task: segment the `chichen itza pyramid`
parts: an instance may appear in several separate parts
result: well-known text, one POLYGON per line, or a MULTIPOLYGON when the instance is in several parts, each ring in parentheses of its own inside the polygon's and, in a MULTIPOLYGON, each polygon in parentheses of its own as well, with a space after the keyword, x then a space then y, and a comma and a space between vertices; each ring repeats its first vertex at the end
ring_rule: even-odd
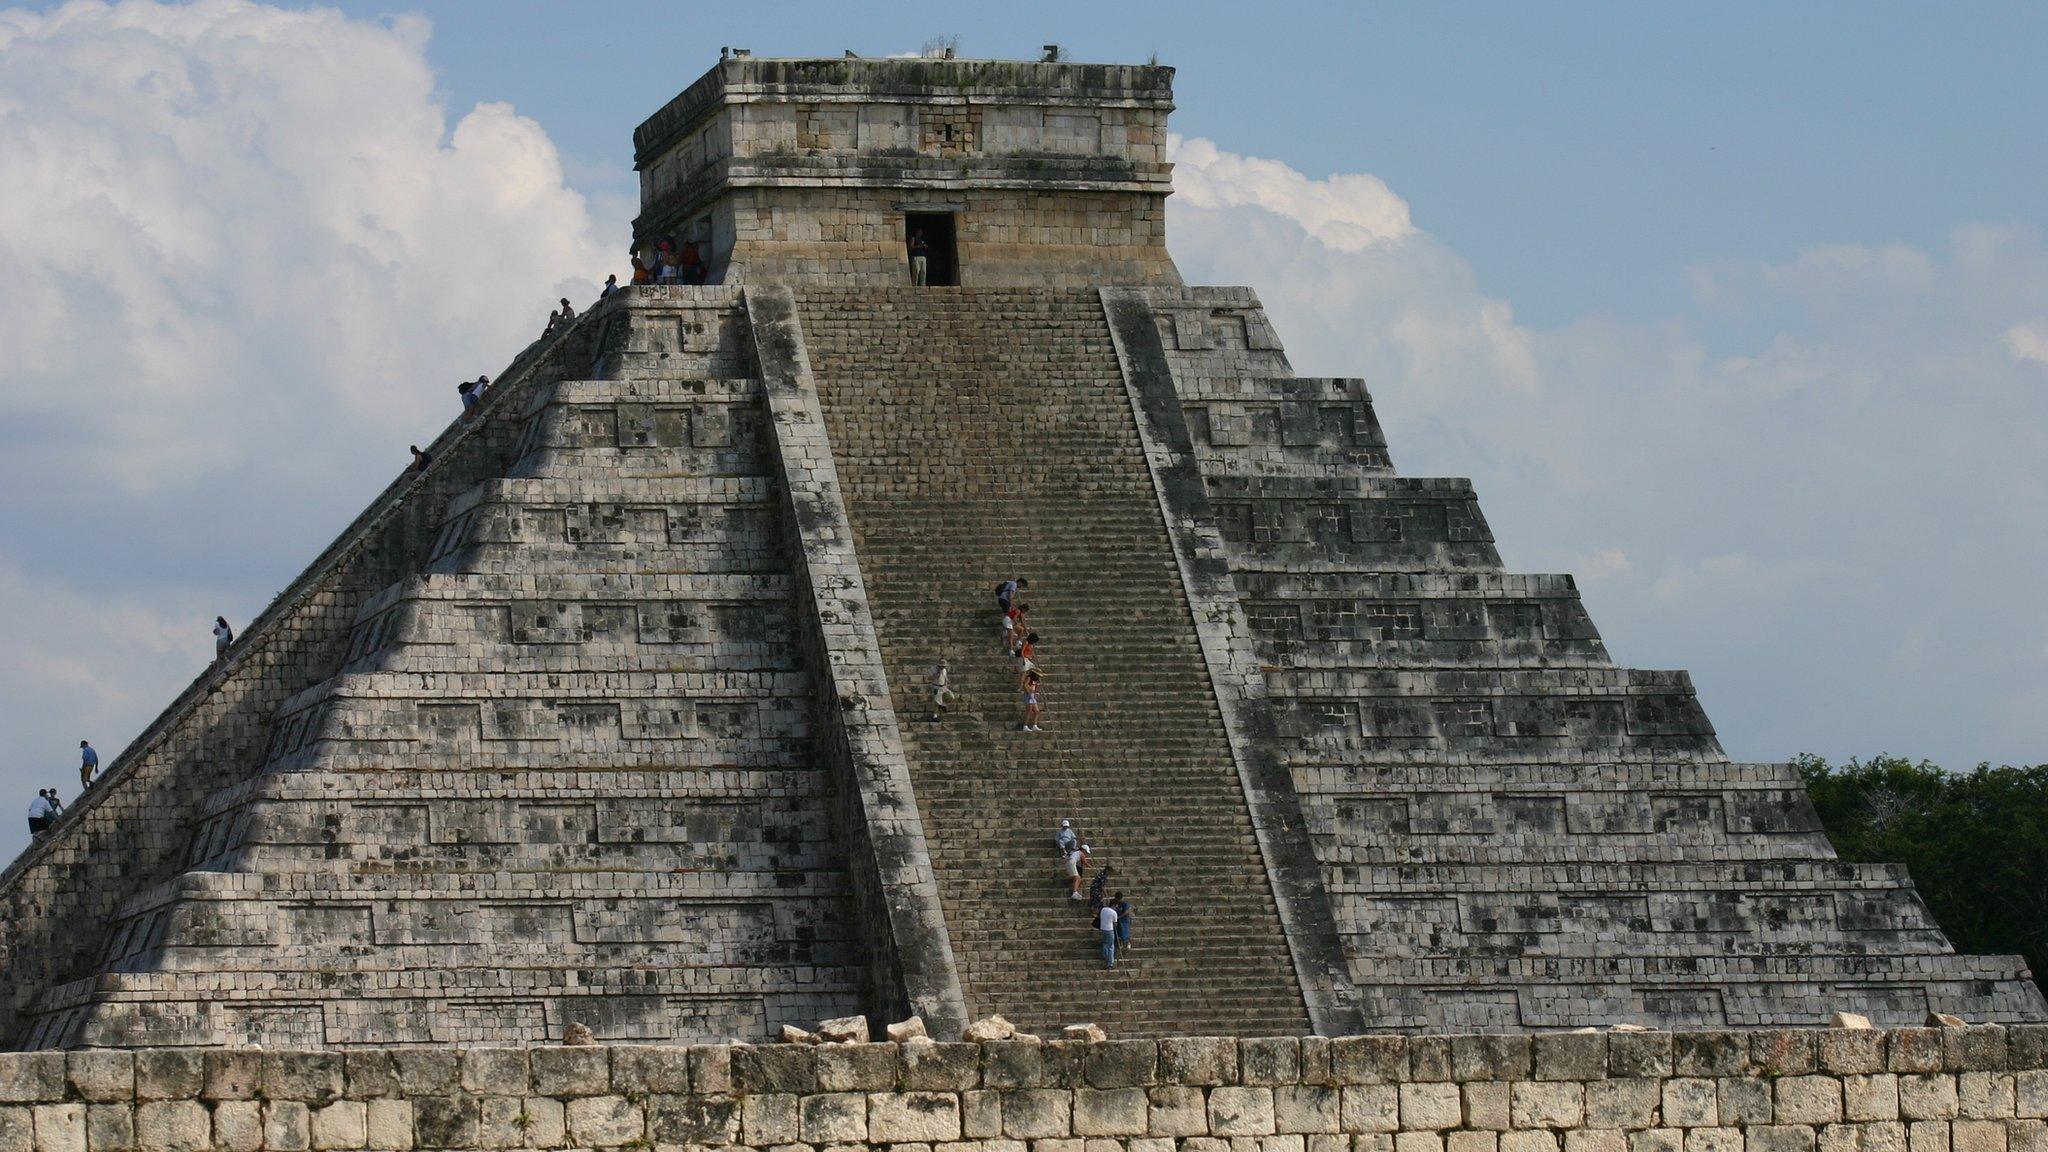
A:
POLYGON ((1836 1010, 1916 1025, 1933 1009, 1982 1023, 2048 1020, 2020 959, 1956 955, 1899 868, 1837 861, 1790 766, 1729 762, 1683 673, 1612 664, 1569 576, 1506 572, 1467 480, 1397 475, 1363 380, 1298 378, 1253 291, 1183 285, 1165 241, 1171 68, 1042 62, 725 59, 637 129, 641 243, 672 235, 703 245, 711 283, 630 288, 520 354, 477 411, 433 444, 431 467, 397 479, 112 766, 107 780, 5 873, 1 1041, 14 1048, 524 1044, 558 1041, 577 1023, 614 1042, 757 1040, 832 1016, 921 1014, 939 1037, 994 1011, 1037 1031, 1085 1019, 1127 1038, 1825 1024, 1836 1010), (1137 899, 1137 949, 1106 973, 1050 849, 1058 819, 1071 818, 1137 899), (997 649, 993 588, 1027 575, 1049 698, 1043 733, 1018 731, 1014 664, 997 649), (928 720, 926 670, 948 659, 960 704, 928 720), (928 240, 932 286, 910 284, 909 234, 928 240))

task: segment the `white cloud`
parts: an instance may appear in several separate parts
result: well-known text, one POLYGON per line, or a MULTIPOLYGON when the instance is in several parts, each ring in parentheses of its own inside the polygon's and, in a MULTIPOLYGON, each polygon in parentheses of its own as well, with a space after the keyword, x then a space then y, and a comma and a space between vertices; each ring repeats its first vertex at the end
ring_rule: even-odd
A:
POLYGON ((18 757, 0 776, 0 795, 27 793, 85 732, 109 755, 163 706, 207 658, 212 614, 245 620, 407 462, 406 441, 426 441, 457 411, 454 381, 497 370, 539 331, 555 296, 590 297, 626 233, 602 237, 545 130, 504 103, 450 113, 436 93, 424 18, 359 21, 325 9, 287 10, 228 0, 187 5, 74 3, 46 12, 0 10, 0 429, 0 592, 15 612, 0 659, 0 713, 18 757))
POLYGON ((2004 337, 2005 343, 2010 353, 2015 359, 2048 365, 2048 323, 2023 324, 2013 324, 2006 331, 2004 337))
POLYGON ((369 436, 398 418, 416 421, 447 412, 452 390, 425 386, 503 357, 520 337, 531 338, 548 294, 586 283, 602 257, 583 198, 564 184, 556 149, 540 127, 503 104, 478 105, 450 128, 423 53, 427 26, 417 18, 366 24, 327 10, 288 11, 223 0, 188 6, 74 3, 47 14, 0 12, 0 165, 10 185, 0 208, 0 344, 24 354, 0 371, 0 415, 39 422, 35 450, 7 465, 14 483, 90 452, 106 475, 132 489, 188 483, 268 448, 295 427, 369 436))
POLYGON ((1958 225, 1938 250, 1893 243, 1816 245, 1773 263, 1722 259, 1687 270, 1691 305, 1650 324, 1592 314, 1553 329, 1531 329, 1484 289, 1467 261, 1410 222, 1405 203, 1379 180, 1354 174, 1311 181, 1274 161, 1232 157, 1204 140, 1181 144, 1168 236, 1190 283, 1249 284, 1262 294, 1299 371, 1367 377, 1397 463, 1407 475, 1471 475, 1510 568, 1577 572, 1610 650, 1623 662, 1692 669, 1727 747, 1744 758, 1905 750, 1950 762, 2048 760, 2048 712, 2040 709, 2038 637, 2048 632, 2037 576, 2048 564, 2048 397, 2037 372, 2048 352, 2048 245, 2026 228, 1958 225), (1397 220, 1366 243, 1326 228, 1331 217, 1397 220))
POLYGON ((1317 241, 1337 251, 1354 252, 1379 244, 1401 240, 1415 233, 1407 204, 1374 175, 1340 174, 1314 180, 1278 161, 1241 156, 1219 150, 1211 140, 1169 136, 1169 153, 1176 166, 1175 193, 1183 207, 1218 209, 1255 207, 1298 223, 1317 241))

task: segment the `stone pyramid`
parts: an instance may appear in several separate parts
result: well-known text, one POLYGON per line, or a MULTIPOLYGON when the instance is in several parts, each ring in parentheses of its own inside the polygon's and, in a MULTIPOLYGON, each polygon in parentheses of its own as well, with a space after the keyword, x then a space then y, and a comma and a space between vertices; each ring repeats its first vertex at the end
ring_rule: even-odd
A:
POLYGON ((983 62, 737 59, 723 61, 638 129, 640 253, 692 246, 711 283, 632 287, 522 353, 476 413, 441 436, 426 471, 397 479, 111 767, 105 782, 0 878, 6 1038, 17 1047, 540 1043, 580 1025, 616 1041, 762 1039, 783 1023, 918 1013, 942 1036, 991 1011, 1038 1030, 1093 1019, 1121 1036, 1824 1023, 1838 1009, 1909 1024, 1938 1009, 1979 1021, 2048 1020, 2048 1009, 2018 958, 1956 956, 1898 868, 1836 861, 1790 766, 1729 763, 1683 674, 1615 667, 1567 577, 1506 572, 1468 481, 1397 476, 1362 381, 1298 378, 1250 290, 1183 286, 1163 242, 1170 68, 983 62), (1071 818, 1136 902, 1134 948, 1108 972, 1051 847, 1059 819, 1071 818), (1016 664, 998 648, 994 586, 1027 575, 1047 707, 1042 733, 1019 731, 1016 664), (925 684, 943 658, 960 699, 936 717, 925 684))

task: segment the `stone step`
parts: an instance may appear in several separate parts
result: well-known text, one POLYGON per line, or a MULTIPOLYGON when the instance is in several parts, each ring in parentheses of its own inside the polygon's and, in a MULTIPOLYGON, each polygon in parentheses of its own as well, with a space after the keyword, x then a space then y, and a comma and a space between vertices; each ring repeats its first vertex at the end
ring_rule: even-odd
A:
POLYGON ((1036 1031, 1093 1018, 1128 1036, 1226 1027, 1238 1033, 1300 1029, 1307 1021, 1271 895, 1097 298, 1089 292, 980 293, 935 299, 880 291, 859 302, 800 294, 799 307, 948 922, 971 1013, 1000 1011, 1036 1031), (1073 818, 1127 880, 1136 905, 1139 947, 1125 968, 1105 973, 1086 910, 1069 900, 1049 839, 1059 817, 1073 818), (1018 733, 1017 667, 997 652, 995 583, 1026 574, 1046 685, 1046 732, 1018 733), (926 722, 925 675, 944 654, 961 700, 947 718, 926 722))

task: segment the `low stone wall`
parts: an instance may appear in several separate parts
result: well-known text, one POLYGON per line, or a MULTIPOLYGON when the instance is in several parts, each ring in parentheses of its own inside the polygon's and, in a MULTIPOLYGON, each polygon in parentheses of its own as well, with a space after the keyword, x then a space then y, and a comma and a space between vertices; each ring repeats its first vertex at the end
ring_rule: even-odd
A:
POLYGON ((357 1050, 313 1053, 173 1050, 0 1054, 0 1151, 45 1152, 156 1150, 458 1149, 723 1147, 793 1151, 889 1145, 901 1152, 2048 1152, 2048 1026, 1941 1029, 1245 1039, 960 1044, 357 1050))

